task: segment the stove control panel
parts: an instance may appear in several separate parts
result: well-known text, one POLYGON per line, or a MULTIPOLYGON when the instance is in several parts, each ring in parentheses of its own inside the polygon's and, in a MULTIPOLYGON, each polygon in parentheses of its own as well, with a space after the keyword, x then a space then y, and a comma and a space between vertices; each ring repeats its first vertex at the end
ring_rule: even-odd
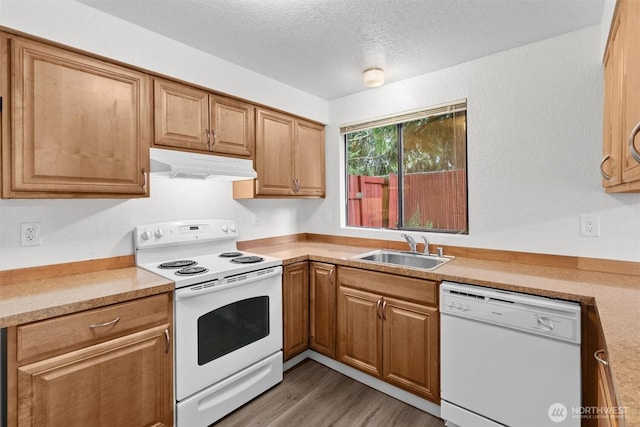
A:
POLYGON ((160 246, 174 245, 192 242, 201 242, 227 240, 232 240, 235 246, 235 240, 240 236, 235 222, 231 220, 190 220, 188 221, 181 221, 167 222, 143 225, 136 227, 134 231, 134 238, 136 249, 149 248, 160 246))

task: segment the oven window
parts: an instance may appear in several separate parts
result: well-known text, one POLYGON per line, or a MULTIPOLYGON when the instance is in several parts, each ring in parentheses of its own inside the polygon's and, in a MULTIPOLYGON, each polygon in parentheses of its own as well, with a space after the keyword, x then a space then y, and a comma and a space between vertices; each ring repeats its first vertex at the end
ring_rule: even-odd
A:
POLYGON ((198 320, 198 364, 202 365, 268 336, 269 332, 269 296, 261 296, 235 302, 217 309, 202 316, 198 320))

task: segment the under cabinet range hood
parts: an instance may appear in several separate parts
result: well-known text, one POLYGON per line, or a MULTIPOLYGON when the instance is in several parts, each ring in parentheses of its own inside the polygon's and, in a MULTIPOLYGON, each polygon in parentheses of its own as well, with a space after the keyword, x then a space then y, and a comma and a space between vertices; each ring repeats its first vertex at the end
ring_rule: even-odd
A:
POLYGON ((165 149, 150 148, 151 173, 157 176, 163 176, 171 178, 209 179, 223 181, 234 181, 254 179, 257 175, 251 160, 188 152, 165 149))

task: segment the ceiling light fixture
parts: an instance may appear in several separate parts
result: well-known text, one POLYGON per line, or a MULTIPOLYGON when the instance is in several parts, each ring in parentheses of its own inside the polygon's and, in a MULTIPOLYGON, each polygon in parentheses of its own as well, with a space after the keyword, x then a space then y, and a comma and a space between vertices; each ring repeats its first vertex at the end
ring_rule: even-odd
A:
POLYGON ((379 68, 371 68, 364 71, 363 76, 363 81, 365 86, 370 88, 382 86, 384 83, 384 71, 379 68))

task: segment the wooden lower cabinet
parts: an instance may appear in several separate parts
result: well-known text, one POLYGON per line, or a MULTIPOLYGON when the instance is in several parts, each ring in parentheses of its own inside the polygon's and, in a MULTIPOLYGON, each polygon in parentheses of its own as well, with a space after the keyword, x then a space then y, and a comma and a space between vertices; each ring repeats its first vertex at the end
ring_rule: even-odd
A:
POLYGON ((335 358, 335 348, 336 336, 335 332, 336 316, 336 284, 335 280, 336 272, 336 266, 332 264, 321 263, 317 262, 311 262, 310 275, 310 305, 309 309, 310 325, 310 348, 331 358, 335 358))
POLYGON ((590 411, 583 416, 582 427, 616 427, 625 425, 624 414, 625 408, 621 408, 616 395, 610 366, 608 361, 607 348, 599 318, 596 308, 593 306, 583 305, 582 324, 582 386, 583 390, 582 399, 582 406, 590 411))
POLYGON ((337 302, 337 360, 424 398, 439 403, 439 316, 436 302, 431 307, 432 298, 437 298, 437 284, 433 282, 362 270, 341 267, 338 274, 339 284, 337 302), (415 301, 416 294, 412 289, 421 284, 426 297, 424 302, 415 301), (385 288, 390 293, 379 292, 385 288))
POLYGON ((305 261, 285 266, 283 272, 283 352, 285 361, 306 350, 309 345, 309 262, 305 261))
POLYGON ((389 298, 385 298, 383 302, 384 306, 383 317, 383 379, 388 382, 413 393, 432 400, 437 400, 439 395, 439 388, 438 309, 389 298))
MULTIPOLYGON (((142 299, 143 308, 161 307, 164 300, 164 311, 135 313, 129 302, 88 311, 88 318, 99 318, 102 312, 110 318, 113 307, 123 306, 125 315, 131 317, 109 324, 87 324, 82 327, 96 331, 96 336, 103 334, 107 339, 96 338, 96 344, 69 351, 54 351, 54 356, 49 348, 41 348, 42 357, 32 356, 29 363, 19 363, 22 344, 20 339, 22 326, 9 328, 7 348, 8 382, 8 427, 47 426, 83 427, 88 426, 172 426, 174 401, 173 394, 173 364, 171 295, 157 295, 142 299), (136 316, 138 323, 145 326, 117 338, 112 338, 109 329, 115 329, 120 321, 131 324, 136 322, 136 316), (147 321, 152 317, 158 319, 153 326, 147 326, 147 321)), ((50 330, 50 335, 63 338, 78 336, 75 330, 63 327, 57 330, 50 330)), ((51 319, 26 325, 36 329, 41 325, 44 330, 52 325, 51 319)), ((78 315, 70 315, 52 320, 70 318, 69 325, 77 324, 78 315)))
POLYGON ((370 293, 344 287, 338 287, 338 314, 337 329, 338 335, 337 360, 347 364, 375 377, 382 378, 382 319, 379 315, 380 296, 370 293))

